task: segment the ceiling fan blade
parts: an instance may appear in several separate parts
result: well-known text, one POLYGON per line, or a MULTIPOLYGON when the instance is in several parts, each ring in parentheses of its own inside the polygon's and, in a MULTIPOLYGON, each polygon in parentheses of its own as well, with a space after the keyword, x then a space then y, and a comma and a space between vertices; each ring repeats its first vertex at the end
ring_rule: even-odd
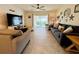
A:
POLYGON ((42 6, 39 8, 44 8, 46 6, 42 6))
POLYGON ((34 6, 33 6, 31 7, 38 8, 34 6))
POLYGON ((32 4, 32 7, 40 10, 46 10, 41 8, 44 8, 46 6, 40 6, 40 8, 38 3, 37 6, 33 6, 32 4))

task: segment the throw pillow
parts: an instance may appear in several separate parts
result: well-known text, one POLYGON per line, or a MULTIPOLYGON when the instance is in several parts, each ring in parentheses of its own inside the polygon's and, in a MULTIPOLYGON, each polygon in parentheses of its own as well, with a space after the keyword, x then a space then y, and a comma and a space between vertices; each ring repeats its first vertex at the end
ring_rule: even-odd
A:
POLYGON ((73 31, 73 28, 71 26, 69 27, 63 31, 64 34, 69 33, 73 31))
POLYGON ((64 31, 64 26, 59 25, 58 30, 62 32, 64 31))

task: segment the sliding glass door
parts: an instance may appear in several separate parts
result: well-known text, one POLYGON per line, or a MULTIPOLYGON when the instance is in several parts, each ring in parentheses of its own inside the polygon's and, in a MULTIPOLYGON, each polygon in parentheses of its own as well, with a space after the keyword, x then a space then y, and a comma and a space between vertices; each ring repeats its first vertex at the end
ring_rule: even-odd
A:
POLYGON ((48 23, 48 15, 42 16, 36 16, 35 14, 34 19, 34 27, 46 27, 46 26, 48 23))

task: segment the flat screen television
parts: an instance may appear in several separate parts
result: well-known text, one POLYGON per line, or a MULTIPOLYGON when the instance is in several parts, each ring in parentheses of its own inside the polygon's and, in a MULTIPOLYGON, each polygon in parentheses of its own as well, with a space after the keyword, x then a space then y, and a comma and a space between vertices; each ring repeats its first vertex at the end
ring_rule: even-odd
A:
POLYGON ((8 26, 17 26, 22 24, 22 16, 18 15, 11 14, 7 14, 7 16, 8 26))

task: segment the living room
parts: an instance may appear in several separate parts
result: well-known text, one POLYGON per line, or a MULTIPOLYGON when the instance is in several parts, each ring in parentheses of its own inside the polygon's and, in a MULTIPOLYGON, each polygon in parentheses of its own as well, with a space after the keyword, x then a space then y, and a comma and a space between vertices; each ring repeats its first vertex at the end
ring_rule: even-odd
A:
POLYGON ((78 24, 79 26, 79 20, 78 22, 79 16, 78 17, 79 13, 79 9, 78 11, 79 5, 77 4, 1 4, 0 7, 0 40, 1 38, 0 43, 0 54, 19 54, 23 53, 27 54, 32 53, 36 54, 35 53, 39 54, 39 53, 43 54, 52 53, 52 54, 59 53, 63 54, 66 53, 79 53, 79 42, 78 37, 79 33, 78 28, 79 28, 78 24), (34 22, 36 19, 36 18, 34 19, 34 16, 46 16, 46 14, 48 19, 47 20, 48 22, 44 24, 45 26, 46 27, 34 28, 34 22), (42 46, 44 45, 44 43, 49 45, 42 46), (45 42, 49 41, 48 42, 48 43, 45 42), (53 42, 50 41, 52 41, 53 39, 53 42), (33 36, 34 35, 36 36, 33 36), (50 40, 49 39, 50 37, 50 40), (50 47, 52 48, 49 48, 50 47))

